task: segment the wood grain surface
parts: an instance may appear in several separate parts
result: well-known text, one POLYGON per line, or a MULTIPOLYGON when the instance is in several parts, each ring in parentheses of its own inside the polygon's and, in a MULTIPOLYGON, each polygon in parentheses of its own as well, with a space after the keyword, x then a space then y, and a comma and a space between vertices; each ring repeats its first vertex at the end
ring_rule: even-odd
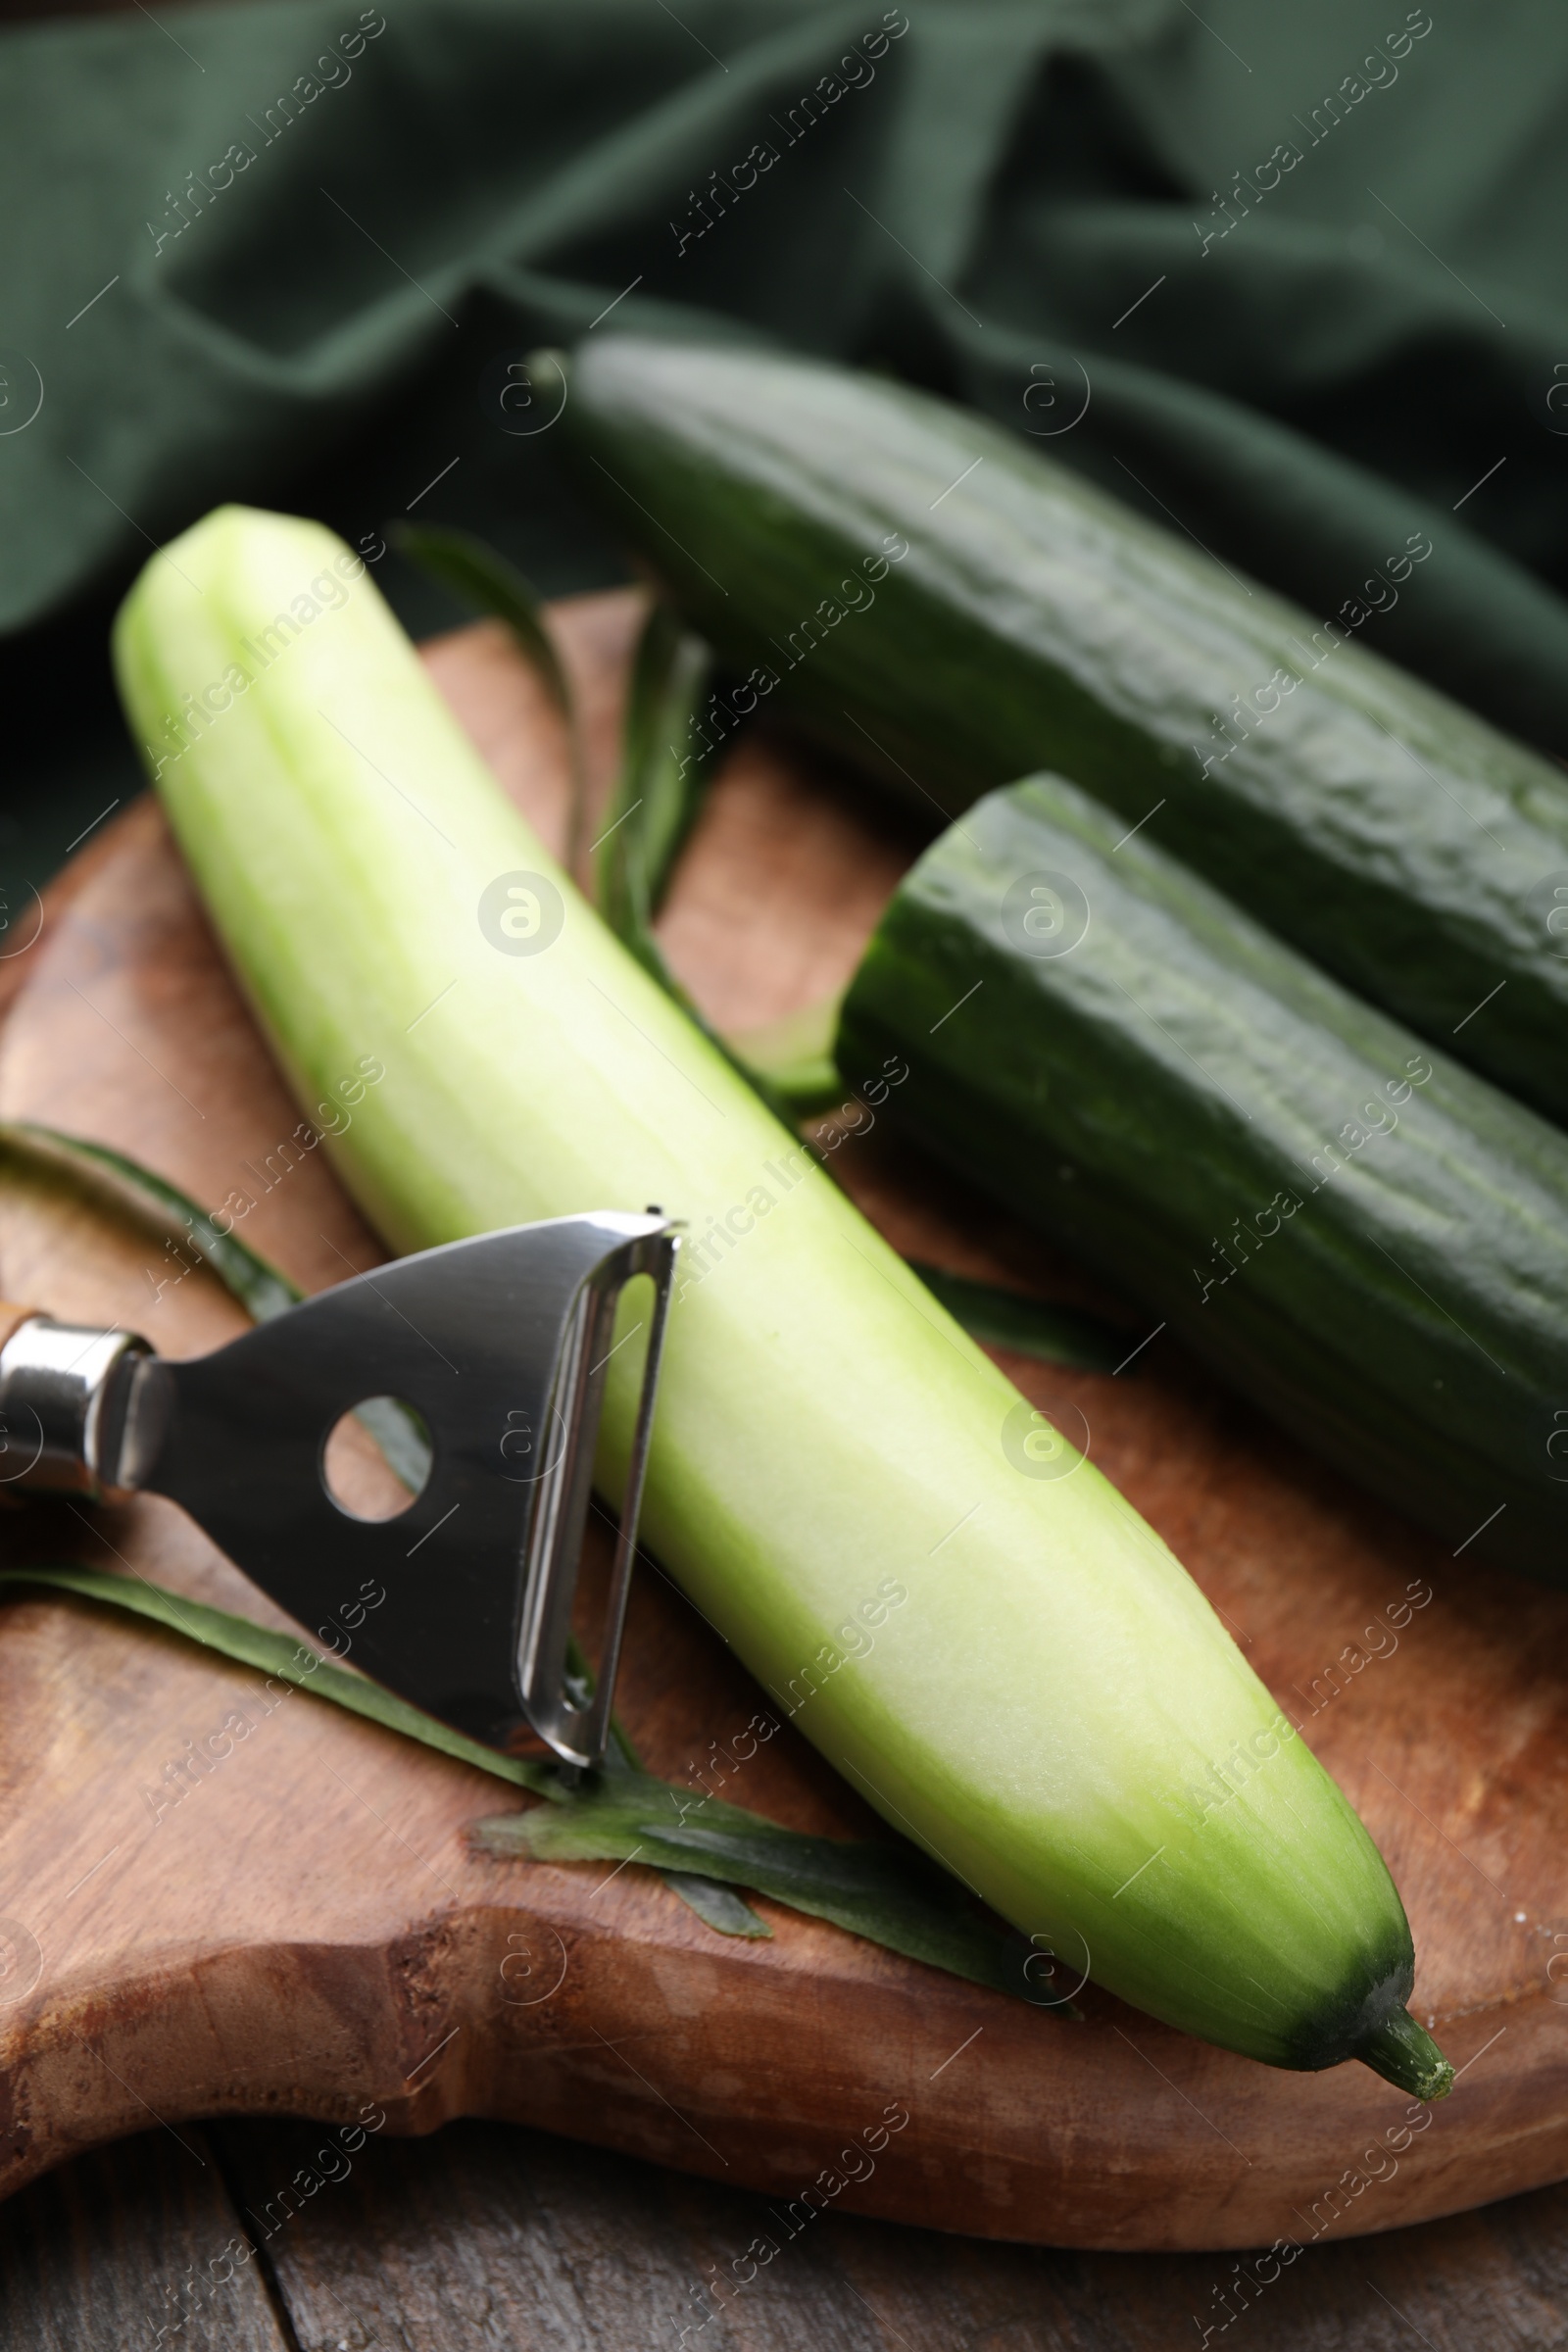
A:
POLYGON ((0 2209, 0 2338, 15 2352, 1182 2352, 1203 2340, 1293 2352, 1558 2352, 1568 2340, 1568 2190, 1557 2188, 1377 2239, 1310 2248, 1266 2290, 1237 2284, 1252 2266, 1224 2255, 1127 2256, 999 2245, 831 2213, 742 2293, 725 2289, 727 2268, 766 2219, 762 2199, 533 2132, 462 2122, 426 2141, 370 2139, 348 2172, 270 2231, 264 2208, 323 2154, 319 2129, 281 2122, 156 2130, 50 2174, 0 2209))
MULTIPOLYGON (((765 2192, 782 2212, 826 2169, 835 2210, 1078 2247, 1218 2248, 1386 2230, 1568 2173, 1568 2034, 1550 1967, 1568 1948, 1565 1600, 1467 1569, 1262 1428, 1160 1339, 1115 1381, 1002 1358, 1036 1403, 1084 1418, 1093 1455, 1178 1550, 1366 1818, 1407 1898, 1419 1952, 1416 2002, 1463 2071, 1455 2093, 1409 2138, 1404 2100, 1359 2068, 1286 2077, 1194 2043, 1089 1988, 1079 2026, 1037 2014, 763 1903, 771 1942, 718 1938, 646 1873, 476 1860, 465 1829, 512 1800, 496 1784, 159 1634, 56 1598, 8 1604, 0 1652, 0 2188, 155 2118, 303 2112, 342 2132, 420 2132, 455 2115, 509 2117, 765 2192), (891 2108, 909 2118, 856 2181, 841 2152, 891 2108)), ((5 965, 0 1116, 39 1118, 124 1148, 215 1204, 239 1185, 256 1197, 244 1234, 312 1289, 381 1257, 318 1152, 282 1171, 276 1152, 297 1118, 229 982, 153 807, 141 803, 96 844, 52 899, 40 938, 5 965)), ((679 875, 663 930, 672 960, 711 1016, 729 1026, 771 1018, 842 983, 913 843, 877 805, 775 741, 739 749, 679 875)), ((203 1350, 240 1327, 239 1312, 168 1231, 11 1168, 0 1203, 0 1288, 73 1319, 129 1322, 171 1355, 203 1350)), ((693 1783, 767 1701, 656 1571, 635 1587, 622 1709, 653 1769, 693 1783)), ((1092 1296, 1074 1270, 874 1135, 834 1154, 841 1178, 901 1249, 1054 1297, 1092 1296)), ((74 1556, 125 1567, 273 1623, 283 1621, 172 1507, 151 1498, 115 1512, 36 1505, 0 1527, 6 1559, 74 1556)), ((431 669, 515 799, 558 838, 564 792, 560 729, 499 631, 476 629, 431 649, 431 669)), ((798 1827, 863 1833, 870 1816, 787 1729, 728 1777, 724 1793, 798 1827)), ((562 645, 586 694, 602 788, 636 600, 619 594, 557 608, 562 645)))

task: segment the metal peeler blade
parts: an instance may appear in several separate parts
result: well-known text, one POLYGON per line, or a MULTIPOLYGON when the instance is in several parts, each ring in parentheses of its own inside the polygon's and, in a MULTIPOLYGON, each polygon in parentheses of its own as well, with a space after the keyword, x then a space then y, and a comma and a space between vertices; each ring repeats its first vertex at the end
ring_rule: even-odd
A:
POLYGON ((568 1764, 597 1764, 606 1746, 679 1233, 656 1208, 640 1216, 608 1211, 551 1219, 435 1248, 340 1284, 197 1360, 160 1359, 137 1335, 68 1327, 38 1313, 23 1317, 0 1349, 0 1417, 14 1492, 160 1493, 180 1504, 246 1574, 312 1632, 363 1586, 380 1587, 386 1596, 358 1617, 355 1663, 421 1708, 483 1741, 503 1744, 524 1720, 568 1764), (635 1338, 613 1339, 619 1294, 640 1274, 653 1280, 642 1377, 632 1427, 596 1686, 591 1697, 568 1667, 572 1613, 611 1358, 635 1338), (331 1495, 323 1463, 327 1438, 344 1413, 373 1397, 398 1397, 420 1416, 431 1441, 428 1477, 409 1508, 390 1520, 359 1519, 331 1495))

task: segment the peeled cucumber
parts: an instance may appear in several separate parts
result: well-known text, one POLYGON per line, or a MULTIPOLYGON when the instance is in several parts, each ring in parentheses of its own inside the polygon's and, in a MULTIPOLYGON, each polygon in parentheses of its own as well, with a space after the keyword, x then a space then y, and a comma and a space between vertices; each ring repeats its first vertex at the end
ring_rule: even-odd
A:
MULTIPOLYGON (((1405 2010, 1414 1960, 1405 1914, 1372 1839, 1164 1544, 1026 1403, 597 918, 491 779, 357 560, 319 526, 224 508, 149 564, 119 615, 114 648, 123 701, 178 840, 249 999, 306 1112, 367 1055, 385 1068, 328 1147, 344 1181, 390 1245, 408 1250, 516 1221, 656 1201, 687 1223, 644 1512, 647 1541, 788 1716, 879 1810, 1052 1955, 1169 2023, 1274 2065, 1316 2070, 1354 2055, 1420 2097, 1441 2094, 1450 2070, 1405 2010)), ((629 1379, 612 1401, 612 1446, 625 1446, 629 1379)))

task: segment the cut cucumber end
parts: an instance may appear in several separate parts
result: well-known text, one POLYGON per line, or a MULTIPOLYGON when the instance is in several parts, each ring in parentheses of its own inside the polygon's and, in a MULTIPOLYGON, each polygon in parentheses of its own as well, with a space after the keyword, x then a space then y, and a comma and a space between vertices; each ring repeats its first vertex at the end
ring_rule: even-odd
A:
POLYGON ((1352 2054, 1380 2076, 1423 2101, 1432 2102, 1448 2094, 1456 2074, 1431 2035, 1404 2009, 1396 2010, 1367 2035, 1352 2054))

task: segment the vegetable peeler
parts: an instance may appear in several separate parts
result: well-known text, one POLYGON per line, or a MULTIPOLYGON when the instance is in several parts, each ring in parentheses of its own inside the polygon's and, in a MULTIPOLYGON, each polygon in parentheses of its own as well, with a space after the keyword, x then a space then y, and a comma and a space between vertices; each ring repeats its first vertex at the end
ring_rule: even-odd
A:
POLYGON ((165 1360, 136 1333, 70 1326, 29 1308, 0 1307, 0 1484, 93 1498, 153 1492, 175 1500, 248 1576, 308 1629, 359 1579, 374 1580, 386 1596, 360 1619, 358 1663, 402 1696, 472 1737, 500 1746, 526 1722, 568 1765, 591 1766, 605 1753, 679 1233, 657 1207, 641 1215, 607 1211, 554 1218, 434 1248, 342 1282, 198 1359, 165 1360), (572 1614, 610 1360, 643 1329, 648 1333, 594 1689, 571 1665, 572 1614), (327 1441, 344 1414, 357 1409, 416 1492, 396 1517, 368 1520, 338 1500, 328 1483, 327 1441), (653 1281, 652 1308, 617 1344, 613 1333, 621 1291, 643 1274, 653 1281))

